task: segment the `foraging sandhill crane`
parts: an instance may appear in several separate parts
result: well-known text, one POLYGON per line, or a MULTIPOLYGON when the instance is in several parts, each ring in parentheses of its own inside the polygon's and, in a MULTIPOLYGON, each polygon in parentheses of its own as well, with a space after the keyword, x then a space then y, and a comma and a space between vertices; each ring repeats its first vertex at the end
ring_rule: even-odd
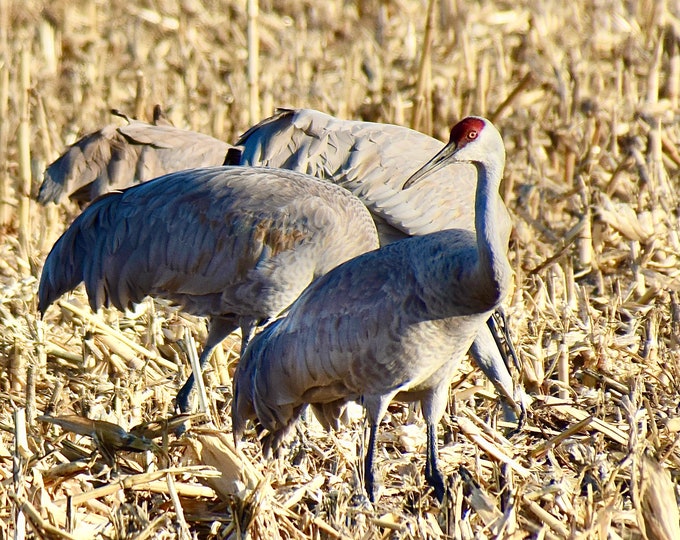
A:
MULTIPOLYGON (((262 321, 277 315, 295 300, 309 283, 344 261, 379 246, 377 233, 371 215, 361 201, 342 188, 295 171, 245 167, 213 167, 178 172, 99 198, 83 211, 54 245, 45 262, 39 284, 39 309, 42 314, 59 297, 84 282, 91 309, 110 304, 121 310, 141 301, 147 296, 163 298, 179 304, 187 313, 209 317, 209 333, 199 361, 204 366, 215 346, 239 326, 245 341, 254 327, 262 321)), ((188 411, 193 374, 176 397, 180 411, 188 411)))
POLYGON ((325 426, 333 423, 348 400, 362 401, 371 427, 364 465, 365 488, 373 501, 375 493, 374 458, 377 428, 392 398, 420 402, 427 427, 426 479, 441 502, 446 487, 437 463, 436 427, 444 412, 452 379, 462 358, 479 331, 509 290, 512 272, 507 256, 509 229, 503 221, 508 217, 498 191, 506 159, 501 135, 489 121, 478 117, 467 117, 452 128, 449 142, 438 154, 401 185, 404 192, 417 188, 431 173, 452 163, 470 163, 477 172, 474 206, 475 234, 467 229, 451 229, 401 240, 346 262, 310 285, 282 318, 271 324, 251 340, 236 370, 232 414, 234 437, 239 442, 250 418, 266 430, 265 450, 275 450, 292 428, 305 406, 310 403, 325 426))
MULTIPOLYGON (((164 126, 164 131, 141 122, 132 122, 126 129, 126 133, 134 127, 136 139, 93 137, 96 144, 104 147, 108 140, 131 148, 118 151, 119 159, 129 156, 128 170, 134 169, 140 144, 148 144, 148 154, 165 157, 164 163, 184 167, 222 164, 226 152, 228 164, 257 166, 261 165, 301 171, 340 185, 350 190, 366 204, 374 217, 382 245, 407 236, 419 235, 449 228, 474 229, 473 209, 476 175, 474 167, 465 163, 452 163, 445 175, 443 171, 434 171, 408 191, 400 189, 404 180, 431 155, 442 149, 443 143, 419 132, 395 125, 343 120, 317 111, 281 109, 249 130, 237 141, 235 149, 210 137, 202 141, 204 159, 214 159, 215 163, 190 161, 197 156, 191 143, 193 132, 164 126)), ((504 401, 522 416, 522 406, 515 401, 514 382, 490 328, 481 328, 471 350, 473 359, 495 386, 504 401)), ((105 160, 81 161, 86 169, 82 172, 59 164, 62 159, 77 150, 75 155, 94 154, 85 138, 47 169, 44 184, 66 185, 65 179, 77 177, 106 179, 106 170, 112 166, 105 160)), ((112 155, 103 148, 97 151, 102 155, 112 155)), ((504 223, 510 228, 510 221, 504 217, 504 223)), ((69 194, 64 186, 63 197, 69 194)))
POLYGON ((46 169, 37 197, 38 202, 45 204, 50 202, 61 203, 68 198, 83 202, 89 202, 106 193, 150 180, 171 172, 194 168, 222 165, 230 145, 207 135, 174 127, 166 121, 159 107, 154 110, 154 124, 128 119, 128 125, 120 126, 111 124, 82 138, 72 145, 46 169))
POLYGON ((238 165, 260 165, 296 170, 331 181, 351 191, 364 202, 376 219, 382 244, 409 236, 420 235, 449 228, 473 229, 473 208, 476 177, 474 167, 464 163, 452 164, 450 174, 433 172, 412 190, 403 191, 401 187, 405 179, 431 156, 442 149, 443 143, 422 133, 398 125, 342 120, 314 110, 302 109, 297 110, 279 109, 277 113, 249 129, 234 145, 241 153, 238 165))

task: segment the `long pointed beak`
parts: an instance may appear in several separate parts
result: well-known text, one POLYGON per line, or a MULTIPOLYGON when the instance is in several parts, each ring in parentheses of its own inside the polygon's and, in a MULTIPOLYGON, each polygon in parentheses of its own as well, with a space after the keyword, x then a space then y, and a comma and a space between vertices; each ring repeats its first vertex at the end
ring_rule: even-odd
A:
POLYGON ((450 158, 454 155, 457 149, 457 145, 455 143, 449 142, 442 149, 442 150, 426 163, 418 170, 409 177, 405 182, 402 189, 408 189, 424 177, 444 167, 450 162, 450 158))

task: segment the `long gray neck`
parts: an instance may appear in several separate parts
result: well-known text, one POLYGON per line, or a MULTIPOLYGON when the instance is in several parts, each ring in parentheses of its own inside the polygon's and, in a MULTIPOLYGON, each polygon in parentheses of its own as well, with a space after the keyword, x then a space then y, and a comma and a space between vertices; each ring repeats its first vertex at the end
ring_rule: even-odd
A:
POLYGON ((478 162, 474 162, 478 175, 475 204, 475 222, 478 250, 478 259, 476 273, 477 298, 481 301, 487 301, 491 304, 496 304, 501 301, 507 292, 510 282, 511 271, 507 255, 508 229, 503 215, 499 215, 499 207, 503 204, 498 191, 504 164, 492 162, 485 165, 478 162))

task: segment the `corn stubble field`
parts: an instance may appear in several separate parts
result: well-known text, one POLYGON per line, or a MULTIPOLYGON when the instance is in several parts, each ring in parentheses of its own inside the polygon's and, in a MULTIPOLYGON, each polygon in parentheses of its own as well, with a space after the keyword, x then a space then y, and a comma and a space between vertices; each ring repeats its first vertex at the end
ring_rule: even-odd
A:
POLYGON ((487 2, 434 1, 430 31, 426 32, 428 2, 411 0, 359 1, 261 0, 257 28, 260 48, 257 86, 249 86, 246 3, 231 1, 49 2, 1 0, 0 7, 0 216, 2 227, 0 269, 0 539, 24 534, 33 538, 337 538, 680 538, 677 501, 680 472, 680 296, 678 193, 680 186, 680 3, 672 1, 487 2), (470 113, 490 117, 503 133, 508 156, 502 193, 515 223, 510 248, 515 287, 505 304, 521 363, 521 380, 532 399, 526 424, 516 435, 500 419, 497 398, 488 382, 466 362, 440 430, 441 465, 450 482, 450 497, 440 506, 423 481, 425 428, 419 413, 394 403, 380 431, 377 461, 385 480, 381 498, 372 506, 361 494, 361 420, 328 435, 310 418, 303 426, 305 444, 296 443, 279 461, 265 462, 253 435, 233 454, 228 409, 239 338, 228 339, 206 376, 215 431, 199 423, 183 437, 157 437, 161 453, 117 453, 119 471, 111 472, 92 440, 37 420, 38 415, 79 415, 127 428, 172 416, 174 394, 188 372, 187 351, 206 337, 204 322, 150 300, 133 314, 107 310, 92 315, 82 288, 40 318, 36 309, 37 280, 47 250, 79 211, 75 206, 42 208, 24 195, 38 187, 44 168, 78 137, 114 121, 110 107, 145 120, 158 102, 175 125, 211 134, 228 142, 279 106, 315 108, 344 118, 404 124, 444 140, 452 123, 470 113), (15 409, 26 411, 27 439, 15 446, 15 409))

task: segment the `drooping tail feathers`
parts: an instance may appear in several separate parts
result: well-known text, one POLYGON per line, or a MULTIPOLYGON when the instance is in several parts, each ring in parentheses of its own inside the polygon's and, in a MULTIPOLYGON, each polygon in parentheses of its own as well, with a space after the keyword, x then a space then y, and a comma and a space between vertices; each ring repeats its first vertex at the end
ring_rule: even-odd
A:
POLYGON ((103 221, 110 220, 113 208, 120 197, 121 192, 114 192, 101 197, 83 212, 62 235, 53 246, 45 261, 41 274, 38 292, 38 309, 43 316, 49 306, 61 296, 77 287, 82 281, 86 281, 89 303, 94 311, 106 302, 102 285, 98 283, 96 267, 101 265, 95 252, 100 235, 97 234, 103 221))

